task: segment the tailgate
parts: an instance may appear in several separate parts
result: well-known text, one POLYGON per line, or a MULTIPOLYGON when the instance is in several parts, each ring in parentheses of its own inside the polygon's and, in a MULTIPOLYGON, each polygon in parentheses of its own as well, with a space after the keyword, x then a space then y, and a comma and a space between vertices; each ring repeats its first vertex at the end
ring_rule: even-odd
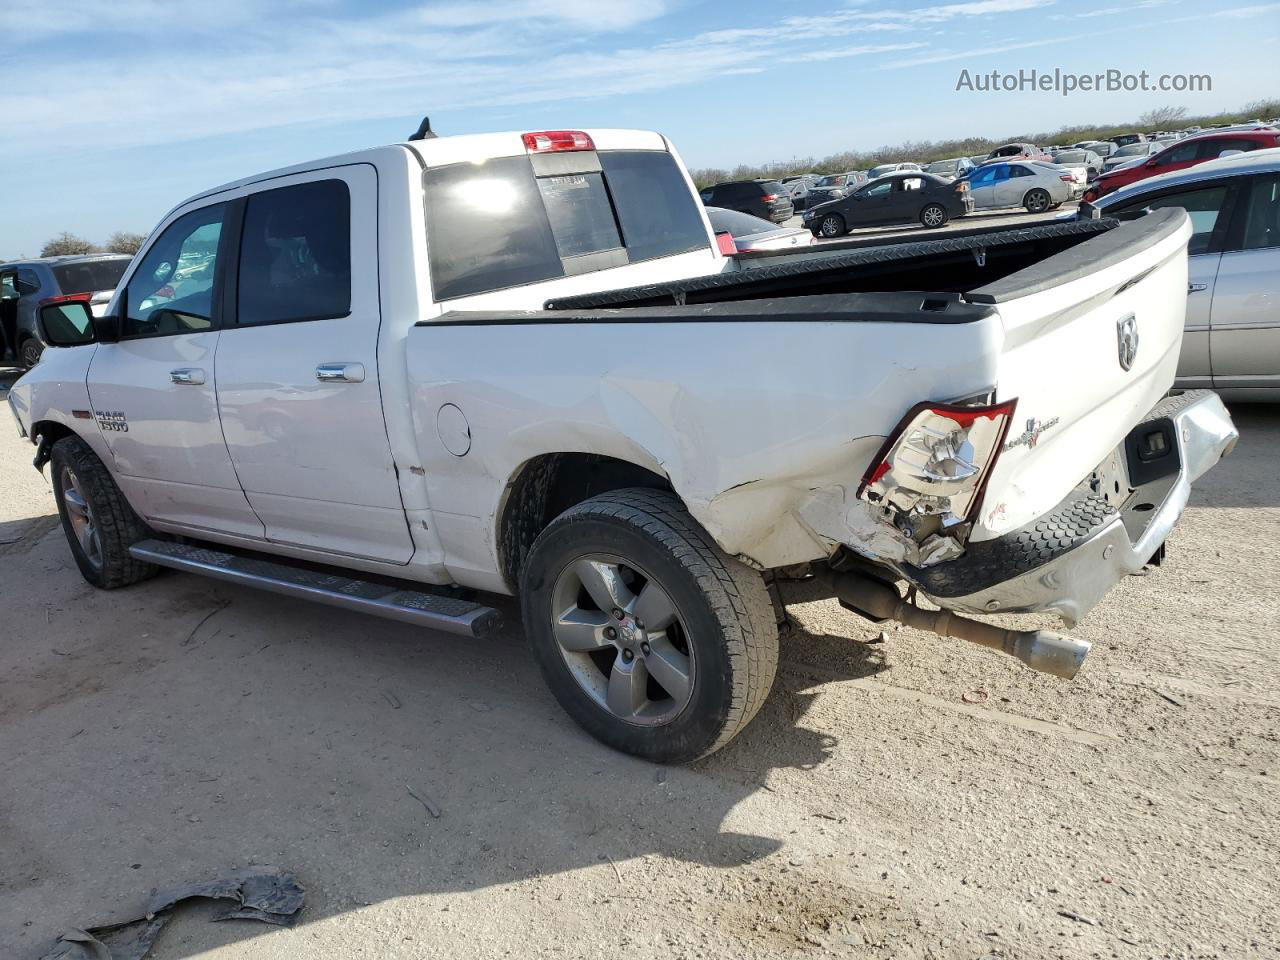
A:
POLYGON ((1173 385, 1181 344, 1187 292, 1187 244, 1192 230, 1185 211, 1174 208, 1151 213, 966 295, 967 301, 995 305, 1004 325, 1005 339, 998 371, 998 399, 1018 401, 1002 454, 993 469, 971 539, 981 541, 1021 528, 1053 508, 1118 446, 1126 435, 1173 385))

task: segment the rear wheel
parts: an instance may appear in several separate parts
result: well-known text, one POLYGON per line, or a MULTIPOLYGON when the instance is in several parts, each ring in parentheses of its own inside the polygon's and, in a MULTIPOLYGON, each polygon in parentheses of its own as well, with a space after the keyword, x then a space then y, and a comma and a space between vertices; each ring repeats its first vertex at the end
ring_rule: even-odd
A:
POLYGON ((845 220, 839 214, 824 214, 819 221, 817 231, 819 236, 830 238, 841 236, 847 233, 847 226, 845 220))
POLYGON ((1049 208, 1051 201, 1049 194, 1043 189, 1037 188, 1029 191, 1024 198, 1024 207, 1029 213, 1036 214, 1045 212, 1049 208))
POLYGON ((130 507, 104 465, 82 439, 72 436, 56 441, 51 452, 52 482, 62 525, 73 556, 84 578, 96 587, 110 589, 129 585, 154 575, 159 568, 132 558, 127 548, 148 536, 147 528, 130 507))
POLYGON ((29 337, 20 345, 18 360, 23 368, 29 370, 35 366, 39 361, 43 351, 43 345, 34 337, 29 337))
POLYGON ((761 575, 723 553, 671 493, 646 489, 627 489, 598 496, 569 509, 544 530, 531 549, 521 577, 523 619, 531 648, 554 695, 574 720, 607 746, 657 762, 685 762, 710 753, 727 744, 756 714, 771 687, 778 657, 777 629, 771 603, 761 575))
POLYGON ((945 208, 940 204, 932 203, 925 206, 920 213, 920 222, 927 228, 936 228, 944 226, 948 220, 948 214, 945 208))

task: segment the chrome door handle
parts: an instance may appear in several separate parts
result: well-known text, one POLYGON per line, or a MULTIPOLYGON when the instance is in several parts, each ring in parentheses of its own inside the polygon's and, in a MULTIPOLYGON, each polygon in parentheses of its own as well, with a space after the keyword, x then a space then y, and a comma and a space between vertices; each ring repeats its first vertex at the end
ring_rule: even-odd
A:
POLYGON ((1188 293, 1200 292, 1206 290, 1208 285, 1207 283, 1199 283, 1193 282, 1188 284, 1188 293))
POLYGON ((181 368, 170 371, 170 376, 171 382, 175 384, 192 385, 201 385, 205 383, 206 379, 204 370, 197 368, 181 368))
POLYGON ((324 363, 317 366, 316 371, 317 380, 327 383, 358 383, 365 381, 365 369, 362 363, 324 363))

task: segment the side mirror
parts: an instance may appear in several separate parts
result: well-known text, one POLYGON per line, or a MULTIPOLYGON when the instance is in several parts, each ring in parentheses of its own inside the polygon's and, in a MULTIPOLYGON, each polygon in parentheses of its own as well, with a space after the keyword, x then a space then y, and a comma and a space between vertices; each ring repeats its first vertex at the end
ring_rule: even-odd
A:
POLYGON ((56 347, 70 347, 96 342, 94 319, 88 303, 84 301, 65 301, 47 305, 40 308, 38 314, 38 323, 41 336, 46 344, 56 347))

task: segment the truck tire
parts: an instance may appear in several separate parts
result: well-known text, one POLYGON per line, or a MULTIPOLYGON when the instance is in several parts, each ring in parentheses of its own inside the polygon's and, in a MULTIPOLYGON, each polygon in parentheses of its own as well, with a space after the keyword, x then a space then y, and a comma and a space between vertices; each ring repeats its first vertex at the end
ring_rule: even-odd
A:
POLYGON ((131 508, 106 468, 85 442, 75 435, 56 441, 51 450, 52 482, 62 526, 75 561, 85 579, 99 589, 114 589, 135 583, 154 575, 160 568, 132 558, 127 550, 132 544, 149 536, 149 531, 131 508))
POLYGON ((615 749, 661 763, 692 761, 720 749, 745 727, 762 705, 774 680, 778 653, 777 625, 768 591, 760 574, 721 551, 672 493, 636 487, 602 494, 568 509, 543 530, 531 548, 520 577, 523 619, 531 649, 553 694, 570 716, 590 734, 615 749))

